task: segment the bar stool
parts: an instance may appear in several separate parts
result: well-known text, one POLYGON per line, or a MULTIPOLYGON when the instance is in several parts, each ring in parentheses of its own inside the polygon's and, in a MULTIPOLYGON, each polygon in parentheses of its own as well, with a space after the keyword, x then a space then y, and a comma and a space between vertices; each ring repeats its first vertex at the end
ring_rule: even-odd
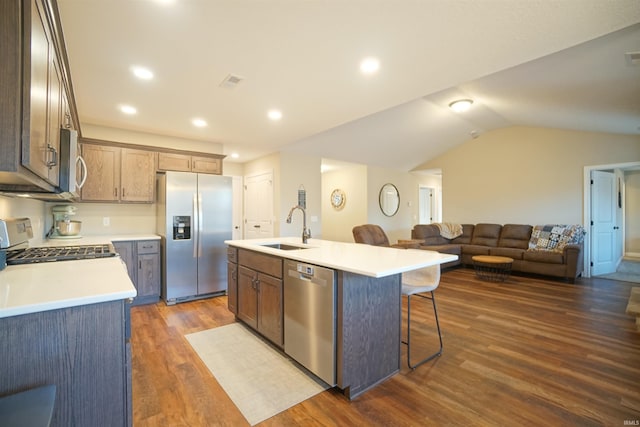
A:
POLYGON ((434 293, 439 285, 440 279, 440 265, 428 267, 417 270, 402 273, 402 295, 407 295, 407 341, 402 341, 402 343, 407 345, 407 362, 409 367, 413 369, 430 360, 442 354, 443 345, 441 332, 438 317, 434 293), (418 296, 432 301, 439 340, 439 350, 414 364, 411 363, 411 300, 413 296, 418 296))

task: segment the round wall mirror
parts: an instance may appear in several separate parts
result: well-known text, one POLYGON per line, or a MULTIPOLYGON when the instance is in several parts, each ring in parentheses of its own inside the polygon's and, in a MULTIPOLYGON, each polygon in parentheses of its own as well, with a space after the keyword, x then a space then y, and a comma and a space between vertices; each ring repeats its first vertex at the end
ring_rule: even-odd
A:
POLYGON ((380 191, 379 196, 379 204, 382 211, 384 215, 389 216, 394 216, 397 212, 399 208, 400 199, 398 190, 395 185, 388 183, 383 185, 380 191))

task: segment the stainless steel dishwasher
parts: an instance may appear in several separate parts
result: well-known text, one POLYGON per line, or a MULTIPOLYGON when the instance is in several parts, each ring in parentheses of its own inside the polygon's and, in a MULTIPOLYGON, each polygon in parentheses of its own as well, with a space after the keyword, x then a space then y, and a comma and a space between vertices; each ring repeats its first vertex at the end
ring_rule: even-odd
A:
POLYGON ((336 385, 336 309, 335 270, 290 260, 285 260, 284 294, 284 349, 287 354, 332 387, 336 385))

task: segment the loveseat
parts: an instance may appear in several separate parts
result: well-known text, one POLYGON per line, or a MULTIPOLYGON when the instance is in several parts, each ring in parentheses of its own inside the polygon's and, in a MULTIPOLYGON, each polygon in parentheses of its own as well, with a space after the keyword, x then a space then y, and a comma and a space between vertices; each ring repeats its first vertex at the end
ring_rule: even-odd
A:
POLYGON ((583 272, 583 228, 578 225, 567 226, 563 225, 544 225, 536 226, 517 224, 495 224, 482 223, 478 224, 461 224, 461 234, 455 237, 441 224, 419 224, 414 226, 411 233, 411 239, 420 241, 418 248, 458 255, 458 260, 442 265, 443 269, 459 265, 473 266, 472 256, 477 255, 485 255, 504 256, 514 259, 511 271, 516 272, 537 274, 562 278, 572 283, 583 272))

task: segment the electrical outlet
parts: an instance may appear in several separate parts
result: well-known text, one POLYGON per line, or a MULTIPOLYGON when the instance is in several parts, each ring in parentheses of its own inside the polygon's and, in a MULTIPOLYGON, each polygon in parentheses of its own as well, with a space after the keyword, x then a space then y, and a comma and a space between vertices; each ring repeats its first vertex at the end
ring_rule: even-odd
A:
POLYGON ((106 226, 110 226, 110 217, 103 217, 103 226, 108 227, 106 226))

